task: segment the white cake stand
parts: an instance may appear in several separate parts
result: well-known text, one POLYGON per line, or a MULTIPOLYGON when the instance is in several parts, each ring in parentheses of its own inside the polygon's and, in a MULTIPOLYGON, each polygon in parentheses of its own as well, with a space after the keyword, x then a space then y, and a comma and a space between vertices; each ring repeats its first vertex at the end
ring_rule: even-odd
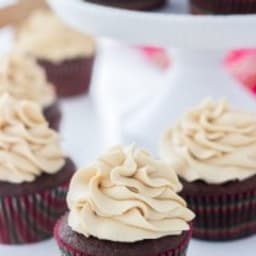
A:
POLYGON ((52 8, 68 23, 83 32, 90 33, 97 36, 105 36, 133 44, 154 45, 166 47, 172 47, 172 56, 174 60, 174 66, 171 70, 165 89, 159 90, 159 94, 150 99, 146 105, 142 106, 130 115, 126 115, 125 127, 121 127, 122 142, 127 142, 135 141, 154 150, 160 135, 167 125, 173 122, 185 110, 208 96, 214 98, 227 97, 233 104, 251 108, 256 108, 256 101, 246 92, 237 83, 228 73, 224 71, 222 65, 224 54, 228 49, 242 47, 256 47, 256 15, 207 16, 195 16, 187 14, 187 0, 173 0, 169 6, 157 12, 144 12, 130 11, 96 5, 80 0, 47 0, 52 8), (146 132, 150 126, 150 135, 146 132))

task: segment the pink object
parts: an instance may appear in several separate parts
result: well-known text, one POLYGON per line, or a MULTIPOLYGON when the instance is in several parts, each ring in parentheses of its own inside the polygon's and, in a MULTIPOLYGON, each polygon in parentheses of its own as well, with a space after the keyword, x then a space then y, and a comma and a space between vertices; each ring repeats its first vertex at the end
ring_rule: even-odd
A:
POLYGON ((240 49, 242 50, 237 50, 230 53, 227 58, 226 61, 226 65, 227 67, 236 78, 242 83, 251 91, 255 94, 256 94, 256 49, 240 49))
POLYGON ((139 47, 139 48, 142 52, 152 63, 165 70, 166 69, 170 66, 171 62, 169 57, 167 53, 164 49, 156 47, 139 47))
MULTIPOLYGON (((248 89, 256 95, 256 48, 254 49, 241 49, 232 51, 227 57, 225 63, 226 66, 235 77, 248 89)), ((167 53, 164 49, 156 47, 149 47, 145 46, 143 47, 139 47, 139 49, 149 61, 164 70, 170 67, 171 61, 167 53)))

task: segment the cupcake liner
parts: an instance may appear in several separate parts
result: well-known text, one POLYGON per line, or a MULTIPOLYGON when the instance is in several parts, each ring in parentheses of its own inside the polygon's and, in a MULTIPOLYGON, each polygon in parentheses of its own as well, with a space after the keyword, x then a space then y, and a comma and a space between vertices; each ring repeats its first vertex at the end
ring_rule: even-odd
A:
POLYGON ((49 124, 49 127, 57 131, 58 131, 60 127, 61 117, 62 117, 60 109, 58 105, 58 103, 55 103, 48 107, 47 107, 43 110, 44 114, 44 115, 46 119, 49 124))
MULTIPOLYGON (((89 255, 85 253, 78 250, 71 245, 61 239, 59 235, 59 230, 62 223, 62 219, 66 218, 65 217, 64 215, 56 224, 54 230, 54 237, 59 247, 62 256, 99 256, 97 255, 89 255)), ((191 228, 187 235, 177 248, 172 249, 162 253, 155 255, 150 254, 147 256, 186 256, 188 247, 192 234, 192 228, 191 228)))
POLYGON ((0 196, 0 243, 5 244, 20 244, 36 242, 52 237, 53 228, 57 219, 67 210, 66 201, 66 196, 68 187, 68 183, 64 185, 51 189, 35 193, 26 194, 17 196, 0 196))
POLYGON ((95 3, 99 4, 108 5, 122 8, 142 10, 150 10, 158 8, 162 6, 166 3, 166 0, 140 0, 142 1, 134 0, 130 0, 122 1, 122 2, 118 0, 91 0, 89 1, 95 3))
POLYGON ((208 195, 203 193, 197 194, 182 192, 181 194, 187 202, 190 209, 195 212, 196 216, 197 216, 193 224, 193 237, 206 240, 231 240, 245 237, 256 233, 256 189, 245 192, 230 193, 213 195, 208 195))
POLYGON ((59 96, 66 97, 78 95, 84 93, 86 93, 89 89, 92 73, 94 61, 94 56, 89 56, 91 57, 78 58, 64 61, 59 63, 55 63, 45 60, 40 59, 38 62, 44 69, 46 72, 48 80, 53 83, 56 88, 57 93, 59 96))
POLYGON ((239 14, 252 13, 256 13, 256 1, 254 0, 230 0, 226 1, 220 0, 190 0, 192 12, 197 13, 205 13, 226 14, 239 14))

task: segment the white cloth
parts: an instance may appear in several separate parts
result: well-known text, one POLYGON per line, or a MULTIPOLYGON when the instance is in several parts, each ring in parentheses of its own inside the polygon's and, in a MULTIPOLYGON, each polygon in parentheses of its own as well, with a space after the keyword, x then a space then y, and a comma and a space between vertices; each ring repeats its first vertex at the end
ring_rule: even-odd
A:
MULTIPOLYGON (((138 143, 128 136, 129 132, 125 130, 129 123, 134 121, 134 116, 145 106, 147 106, 159 90, 161 91, 164 86, 165 72, 148 62, 146 58, 137 50, 131 47, 127 47, 107 40, 103 40, 100 42, 99 51, 100 53, 96 65, 97 67, 94 78, 94 85, 91 92, 98 112, 100 116, 101 122, 104 127, 104 145, 105 147, 122 142, 126 144, 138 143)), ((145 131, 146 133, 150 131, 145 131)))

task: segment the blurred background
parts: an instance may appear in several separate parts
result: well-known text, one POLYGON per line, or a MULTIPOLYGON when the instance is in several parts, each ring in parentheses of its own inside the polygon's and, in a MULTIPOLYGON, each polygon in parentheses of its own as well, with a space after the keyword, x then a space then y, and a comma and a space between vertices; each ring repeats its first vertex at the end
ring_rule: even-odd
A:
MULTIPOLYGON (((172 69, 172 57, 167 50, 151 46, 126 45, 107 39, 101 38, 97 38, 96 45, 95 59, 88 90, 83 94, 78 94, 71 97, 61 97, 61 102, 63 110, 65 114, 61 129, 64 138, 63 141, 68 151, 74 154, 74 158, 79 162, 84 161, 90 161, 103 148, 121 141, 120 127, 129 115, 136 112, 138 108, 152 98, 157 91, 161 90, 164 85, 164 81, 172 69), (76 138, 65 138, 65 134, 75 133, 82 135, 84 139, 76 138), (79 124, 74 127, 73 122, 66 120, 79 120, 79 124), (84 147, 85 143, 90 146, 84 147)), ((0 56, 4 54, 13 47, 20 29, 26 20, 37 10, 48 9, 45 1, 41 0, 0 0, 0 56)), ((244 89, 249 91, 252 95, 256 94, 256 49, 234 49, 226 53, 225 61, 223 61, 223 67, 237 79, 244 89)))

